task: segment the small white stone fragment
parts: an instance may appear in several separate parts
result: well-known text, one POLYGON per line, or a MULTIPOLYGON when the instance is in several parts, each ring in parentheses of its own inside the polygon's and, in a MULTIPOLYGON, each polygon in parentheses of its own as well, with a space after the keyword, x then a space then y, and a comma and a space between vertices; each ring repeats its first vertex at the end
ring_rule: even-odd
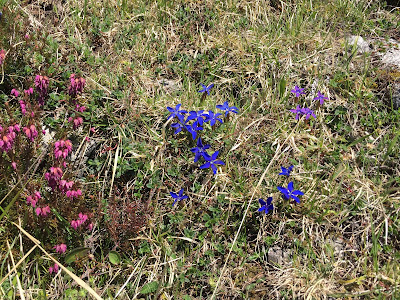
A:
POLYGON ((347 43, 352 46, 355 44, 357 45, 357 51, 360 53, 366 53, 371 51, 370 47, 368 42, 367 42, 360 36, 351 36, 347 38, 347 43))

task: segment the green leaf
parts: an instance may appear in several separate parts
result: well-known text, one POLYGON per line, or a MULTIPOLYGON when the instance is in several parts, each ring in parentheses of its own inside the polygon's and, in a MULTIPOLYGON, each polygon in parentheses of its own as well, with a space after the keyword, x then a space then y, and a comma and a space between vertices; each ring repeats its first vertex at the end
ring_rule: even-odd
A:
POLYGON ((146 294, 153 293, 156 291, 157 291, 159 285, 158 281, 153 281, 148 283, 143 286, 140 293, 142 294, 146 294))
POLYGON ((115 265, 120 263, 121 262, 121 258, 118 252, 114 251, 110 251, 109 254, 109 259, 111 263, 115 265))
POLYGON ((79 259, 86 257, 90 249, 88 248, 83 247, 79 247, 72 250, 66 255, 65 259, 65 263, 71 263, 79 259))
POLYGON ((283 77, 280 81, 279 86, 279 92, 280 98, 282 98, 286 90, 286 87, 287 83, 285 79, 283 77))

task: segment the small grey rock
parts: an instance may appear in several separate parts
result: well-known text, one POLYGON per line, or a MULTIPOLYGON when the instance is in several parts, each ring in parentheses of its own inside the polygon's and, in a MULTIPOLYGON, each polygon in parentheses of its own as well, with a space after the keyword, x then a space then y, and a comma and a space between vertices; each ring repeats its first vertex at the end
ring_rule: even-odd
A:
POLYGON ((348 44, 353 46, 355 43, 357 46, 357 51, 360 53, 366 53, 371 51, 369 43, 364 40, 361 36, 353 36, 353 35, 347 38, 347 42, 348 44))
POLYGON ((390 90, 391 90, 390 97, 391 95, 391 101, 393 104, 393 108, 396 110, 400 108, 400 83, 395 83, 391 86, 390 90))
POLYGON ((269 248, 268 251, 268 262, 273 263, 275 263, 281 265, 289 261, 289 259, 290 255, 288 251, 282 250, 280 247, 276 246, 275 247, 269 248))
POLYGON ((382 59, 382 63, 386 65, 390 65, 395 66, 400 69, 400 50, 394 49, 390 49, 383 55, 382 59))

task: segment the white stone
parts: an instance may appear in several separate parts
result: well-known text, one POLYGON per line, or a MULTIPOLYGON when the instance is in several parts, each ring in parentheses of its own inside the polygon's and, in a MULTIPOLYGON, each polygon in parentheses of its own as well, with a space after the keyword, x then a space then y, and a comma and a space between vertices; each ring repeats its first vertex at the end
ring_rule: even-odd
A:
POLYGON ((389 49, 383 56, 382 59, 382 63, 388 65, 395 66, 398 68, 400 68, 400 50, 393 49, 389 49))
POLYGON ((371 50, 368 42, 367 42, 360 36, 351 36, 347 38, 347 42, 348 44, 353 46, 355 43, 357 46, 357 50, 359 53, 363 53, 370 52, 371 50))

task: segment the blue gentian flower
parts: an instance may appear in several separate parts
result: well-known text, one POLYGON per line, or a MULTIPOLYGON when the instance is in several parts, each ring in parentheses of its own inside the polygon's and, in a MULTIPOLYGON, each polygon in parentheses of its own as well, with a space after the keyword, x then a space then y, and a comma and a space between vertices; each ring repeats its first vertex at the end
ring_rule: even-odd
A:
POLYGON ((329 100, 327 99, 329 98, 324 95, 319 91, 318 92, 317 96, 312 100, 317 100, 317 101, 319 100, 320 101, 320 105, 322 105, 324 102, 324 100, 329 100))
POLYGON ((217 157, 219 153, 219 151, 216 151, 215 153, 210 156, 206 158, 207 157, 204 157, 207 162, 199 167, 201 168, 199 169, 203 169, 211 167, 213 171, 214 174, 218 173, 217 172, 217 164, 224 165, 226 164, 220 160, 217 160, 217 157))
POLYGON ((203 127, 201 127, 197 126, 197 122, 193 123, 192 125, 186 124, 185 127, 192 135, 193 140, 195 140, 197 136, 197 131, 199 130, 203 130, 203 127))
POLYGON ((184 118, 184 114, 185 114, 188 112, 184 110, 180 110, 180 108, 181 104, 177 104, 175 108, 176 109, 170 108, 172 107, 167 107, 167 110, 172 113, 170 115, 168 118, 168 121, 171 118, 177 117, 180 121, 181 122, 183 122, 184 118))
POLYGON ((229 112, 232 112, 237 114, 238 112, 238 108, 234 106, 230 107, 229 108, 228 101, 227 101, 222 105, 216 105, 216 109, 217 108, 221 110, 225 111, 225 116, 227 116, 229 112))
POLYGON ((195 157, 194 162, 197 162, 202 156, 206 160, 210 158, 210 155, 205 151, 210 148, 210 145, 203 145, 201 138, 199 137, 197 141, 197 147, 191 149, 192 152, 195 153, 195 157))
POLYGON ((204 114, 202 115, 206 117, 205 122, 210 122, 210 125, 213 127, 218 120, 222 125, 223 121, 217 117, 223 114, 219 113, 214 114, 214 112, 210 110, 208 114, 204 114))
POLYGON ((290 91, 295 94, 296 97, 300 97, 300 95, 305 94, 304 89, 305 88, 300 88, 296 85, 294 89, 290 91))
POLYGON ((293 165, 287 168, 281 167, 282 172, 278 174, 281 175, 290 176, 290 174, 294 166, 293 165))
POLYGON ((315 117, 313 118, 316 119, 316 115, 315 115, 314 111, 308 108, 303 108, 302 111, 305 116, 306 114, 306 119, 307 121, 310 117, 311 116, 315 117))
POLYGON ((170 195, 175 199, 172 205, 173 207, 177 201, 180 201, 184 199, 188 198, 188 196, 184 195, 183 194, 184 189, 183 188, 177 193, 179 194, 173 193, 175 192, 170 192, 170 195))
POLYGON ((197 124, 200 126, 202 126, 204 122, 204 120, 203 116, 204 110, 199 110, 201 111, 190 111, 186 121, 187 122, 191 120, 196 120, 197 124))
POLYGON ((264 211, 267 215, 271 210, 272 212, 274 207, 272 203, 273 198, 272 197, 268 197, 267 202, 266 202, 261 198, 260 197, 259 202, 261 206, 258 210, 259 212, 264 211))
POLYGON ((297 109, 291 109, 290 111, 294 113, 296 113, 296 115, 295 119, 298 120, 303 113, 303 111, 301 107, 300 106, 299 104, 296 108, 297 109))
POLYGON ((282 194, 285 199, 288 200, 291 198, 295 200, 298 203, 300 203, 300 199, 296 196, 304 195, 304 193, 298 190, 293 190, 293 182, 291 182, 288 184, 288 188, 280 187, 278 186, 277 188, 282 194))
POLYGON ((308 108, 301 108, 299 105, 295 108, 297 109, 291 109, 290 111, 294 113, 296 113, 296 118, 294 119, 298 120, 299 119, 301 115, 306 115, 306 120, 308 120, 312 115, 315 119, 316 117, 314 111, 308 108))
POLYGON ((214 84, 210 84, 208 87, 205 85, 201 83, 201 86, 204 88, 197 92, 202 93, 207 93, 207 95, 211 94, 209 93, 210 89, 214 86, 214 84))
POLYGON ((176 128, 176 131, 173 133, 175 134, 179 133, 184 128, 182 124, 180 123, 174 123, 170 125, 172 126, 170 127, 176 128))

